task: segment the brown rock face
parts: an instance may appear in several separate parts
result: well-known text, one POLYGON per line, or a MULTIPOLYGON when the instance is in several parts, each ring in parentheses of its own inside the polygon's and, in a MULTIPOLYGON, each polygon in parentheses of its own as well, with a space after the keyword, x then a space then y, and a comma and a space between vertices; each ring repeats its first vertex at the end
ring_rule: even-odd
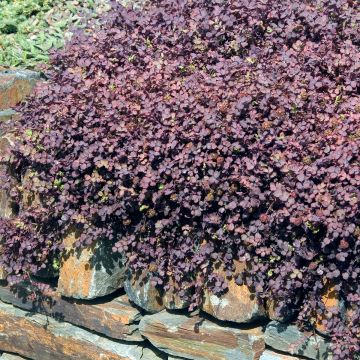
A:
POLYGON ((36 83, 40 78, 40 75, 36 72, 24 70, 21 71, 17 70, 2 70, 0 73, 0 110, 8 109, 14 106, 23 100, 27 96, 31 93, 32 89, 35 87, 36 83))
POLYGON ((196 317, 188 317, 184 315, 169 314, 166 310, 160 313, 146 316, 140 321, 140 332, 145 337, 156 347, 162 351, 172 356, 196 360, 232 360, 236 359, 247 360, 258 360, 263 352, 265 347, 262 331, 260 327, 249 330, 244 330, 233 328, 220 326, 212 322, 196 317))
POLYGON ((105 243, 100 241, 88 248, 77 250, 73 249, 73 245, 81 234, 73 230, 64 240, 65 251, 61 262, 59 279, 58 284, 58 290, 61 295, 72 298, 81 299, 92 299, 110 294, 123 287, 125 276, 125 268, 123 264, 123 259, 112 252, 111 247, 105 243))
POLYGON ((66 360, 70 359, 83 360, 141 360, 143 353, 143 349, 140 345, 126 344, 104 338, 87 331, 64 322, 58 322, 50 318, 37 314, 31 314, 7 304, 0 302, 0 349, 9 352, 13 352, 33 359, 50 360, 66 360))
POLYGON ((60 297, 55 292, 51 294, 51 298, 46 298, 42 300, 30 300, 29 295, 32 293, 31 288, 28 284, 17 284, 15 293, 7 287, 0 287, 0 300, 6 303, 10 303, 25 310, 35 311, 60 320, 68 322, 81 327, 86 328, 115 339, 140 342, 144 340, 139 333, 138 326, 141 316, 138 310, 131 306, 126 295, 120 296, 103 303, 77 300, 67 300, 60 297))
MULTIPOLYGON (((212 294, 208 291, 204 291, 204 297, 202 306, 202 310, 220 320, 231 321, 241 323, 248 323, 264 316, 265 316, 265 309, 260 300, 255 295, 250 292, 249 288, 245 285, 240 286, 236 284, 234 278, 228 282, 228 291, 220 297, 212 294)), ((245 265, 238 262, 236 262, 236 271, 239 273, 245 269, 245 265)), ((225 272, 219 269, 218 273, 226 278, 225 272)))

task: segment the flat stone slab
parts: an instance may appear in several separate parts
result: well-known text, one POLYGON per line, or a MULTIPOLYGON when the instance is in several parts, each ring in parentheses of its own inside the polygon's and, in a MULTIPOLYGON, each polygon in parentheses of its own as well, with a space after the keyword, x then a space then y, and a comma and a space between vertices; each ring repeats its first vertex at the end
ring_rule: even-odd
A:
POLYGON ((29 95, 36 84, 41 78, 40 74, 36 72, 27 70, 0 70, 0 110, 4 110, 13 107, 23 100, 29 95))
POLYGON ((4 353, 0 355, 0 360, 25 360, 25 358, 21 356, 13 354, 8 353, 4 353))
POLYGON ((309 333, 301 331, 296 325, 287 325, 276 321, 272 321, 267 325, 264 338, 267 345, 274 349, 293 355, 302 356, 310 359, 319 360, 328 360, 332 359, 332 355, 330 351, 329 342, 326 341, 324 337, 309 332, 309 333))
POLYGON ((300 358, 286 355, 277 353, 269 350, 265 350, 263 354, 261 356, 259 360, 301 360, 300 358))
POLYGON ((113 341, 95 334, 65 322, 61 323, 53 319, 43 315, 26 312, 11 305, 0 302, 0 349, 6 352, 14 352, 32 359, 51 360, 134 360, 144 360, 143 355, 144 350, 142 346, 134 344, 128 344, 117 341, 113 341))
POLYGON ((19 284, 15 293, 8 287, 0 287, 0 300, 6 303, 10 303, 22 309, 41 313, 53 318, 86 328, 115 339, 122 340, 139 342, 144 341, 138 329, 138 324, 142 316, 137 309, 131 306, 126 295, 120 296, 104 303, 63 299, 56 293, 40 302, 37 300, 33 301, 28 298, 31 293, 31 288, 23 284, 19 284))
POLYGON ((197 316, 191 317, 171 313, 165 311, 156 314, 144 316, 140 323, 140 333, 151 342, 155 347, 172 356, 195 360, 232 360, 236 359, 247 360, 258 360, 265 348, 262 329, 258 327, 248 330, 226 327, 221 326, 207 320, 202 319, 197 316))

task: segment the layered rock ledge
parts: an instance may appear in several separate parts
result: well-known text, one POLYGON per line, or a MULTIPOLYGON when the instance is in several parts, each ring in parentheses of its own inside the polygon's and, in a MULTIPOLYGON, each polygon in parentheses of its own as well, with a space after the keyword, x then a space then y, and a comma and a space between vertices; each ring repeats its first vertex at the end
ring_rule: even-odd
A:
POLYGON ((32 314, 4 303, 0 301, 0 349, 34 359, 51 360, 75 359, 84 360, 104 359, 109 360, 138 360, 142 358, 144 349, 141 345, 137 345, 118 342, 111 340, 65 322, 59 322, 51 318, 38 314, 32 314))

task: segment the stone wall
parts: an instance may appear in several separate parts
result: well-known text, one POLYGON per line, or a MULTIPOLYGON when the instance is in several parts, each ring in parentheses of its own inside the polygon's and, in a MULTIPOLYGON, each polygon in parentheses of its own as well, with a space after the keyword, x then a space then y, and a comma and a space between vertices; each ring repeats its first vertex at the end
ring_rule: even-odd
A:
POLYGON ((32 359, 125 359, 133 360, 150 359, 237 360, 242 360, 319 359, 330 359, 329 346, 324 337, 317 334, 305 333, 301 331, 294 325, 264 320, 245 324, 221 321, 202 312, 198 315, 191 316, 184 310, 163 310, 151 314, 134 305, 122 289, 110 295, 92 300, 85 300, 65 298, 55 289, 44 296, 33 297, 34 289, 30 283, 23 283, 11 288, 4 283, 0 288, 0 350, 32 359))
MULTIPOLYGON (((200 311, 196 315, 187 313, 188 304, 173 293, 164 293, 151 285, 151 271, 136 275, 126 273, 123 258, 115 256, 107 245, 101 242, 79 252, 73 249, 73 245, 79 235, 74 228, 64 240, 65 250, 60 261, 59 272, 49 271, 36 275, 52 285, 40 296, 31 281, 21 283, 10 288, 6 281, 6 273, 0 269, 0 359, 11 359, 62 360, 66 359, 139 360, 172 359, 215 360, 260 360, 331 359, 329 344, 320 325, 317 333, 305 333, 273 312, 273 304, 265 304, 255 297, 246 286, 230 282, 228 292, 221 297, 205 292, 200 311)), ((10 108, 26 96, 40 78, 38 74, 32 72, 0 70, 0 148, 4 154, 11 146, 11 136, 3 130, 1 124, 17 120, 15 114, 10 108)), ((0 217, 12 217, 16 208, 4 190, 0 195, 0 217)), ((337 306, 337 297, 330 288, 328 294, 324 294, 324 303, 328 306, 337 306)), ((247 265, 238 263, 238 270, 247 265)))

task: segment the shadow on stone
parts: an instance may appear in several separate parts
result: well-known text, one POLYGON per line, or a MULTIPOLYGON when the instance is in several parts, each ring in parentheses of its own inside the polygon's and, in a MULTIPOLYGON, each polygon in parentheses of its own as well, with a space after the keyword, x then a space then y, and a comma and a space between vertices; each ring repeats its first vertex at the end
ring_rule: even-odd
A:
POLYGON ((58 290, 62 295, 70 298, 83 299, 92 299, 110 294, 123 287, 125 279, 125 261, 121 255, 112 251, 113 244, 109 241, 100 239, 89 246, 82 248, 76 248, 75 245, 82 236, 81 230, 72 228, 64 239, 63 243, 65 248, 62 255, 60 265, 60 271, 58 285, 58 290))
POLYGON ((293 324, 286 324, 275 321, 271 321, 267 326, 265 332, 265 341, 268 346, 279 351, 298 356, 303 356, 310 359, 319 360, 326 360, 331 358, 330 344, 327 339, 313 332, 303 331, 293 324))

